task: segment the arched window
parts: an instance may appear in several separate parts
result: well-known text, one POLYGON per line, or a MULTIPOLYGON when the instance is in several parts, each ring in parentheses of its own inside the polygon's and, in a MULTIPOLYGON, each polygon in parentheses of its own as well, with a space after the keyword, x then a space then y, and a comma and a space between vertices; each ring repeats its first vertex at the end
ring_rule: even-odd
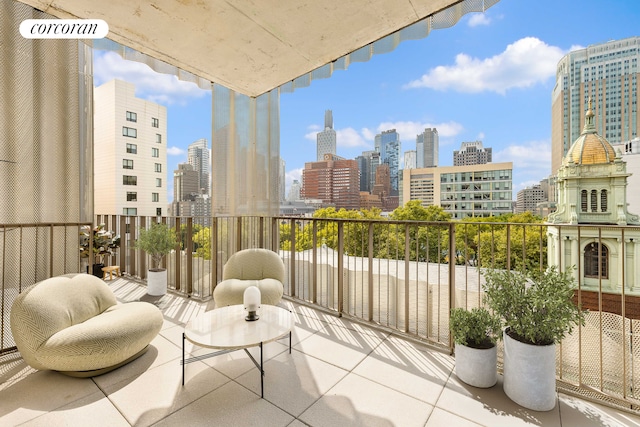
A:
POLYGON ((590 201, 591 205, 591 212, 597 212, 597 190, 592 190, 591 193, 591 197, 590 201))
POLYGON ((588 208, 587 194, 587 190, 582 190, 581 195, 581 211, 583 212, 587 212, 588 208))
POLYGON ((607 212, 607 190, 601 190, 601 211, 603 212, 607 212))
POLYGON ((584 277, 598 278, 601 277, 604 279, 608 279, 608 247, 594 242, 587 245, 584 252, 584 277))

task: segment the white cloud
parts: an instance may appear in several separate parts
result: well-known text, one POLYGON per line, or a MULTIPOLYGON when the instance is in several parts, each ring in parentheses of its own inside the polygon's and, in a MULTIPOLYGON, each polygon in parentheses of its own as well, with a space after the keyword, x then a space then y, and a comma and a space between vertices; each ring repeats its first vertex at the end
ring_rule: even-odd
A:
POLYGON ((376 132, 374 132, 367 128, 363 128, 361 131, 361 133, 365 139, 369 141, 373 141, 375 138, 376 132))
POLYGON ((508 45, 504 52, 489 58, 481 59, 472 57, 463 53, 457 54, 454 65, 436 67, 430 70, 419 79, 409 82, 404 88, 420 88, 424 87, 442 91, 452 90, 465 93, 475 93, 490 91, 505 94, 507 90, 515 88, 527 88, 546 81, 555 75, 557 63, 567 52, 558 47, 549 45, 534 37, 526 37, 508 45))
POLYGON ((550 175, 551 155, 551 145, 549 141, 531 141, 520 145, 516 144, 507 146, 505 149, 495 152, 493 158, 493 162, 513 162, 514 178, 513 177, 514 189, 513 198, 520 189, 537 183, 550 175))
POLYGON ((136 86, 136 95, 144 99, 161 104, 183 104, 191 98, 198 98, 206 95, 208 91, 201 89, 193 83, 182 81, 173 75, 157 73, 145 64, 133 61, 124 60, 121 56, 113 52, 105 52, 94 56, 94 75, 96 87, 115 78, 132 83, 136 86))
POLYGON ((350 127, 348 128, 340 129, 336 130, 337 146, 341 148, 353 148, 362 147, 367 148, 369 146, 365 140, 364 136, 359 133, 354 129, 350 127))
POLYGON ((477 137, 477 140, 483 140, 485 139, 485 135, 484 132, 480 132, 477 137))
POLYGON ((175 146, 173 146, 167 148, 167 155, 176 156, 181 155, 185 153, 185 150, 175 146))
POLYGON ((294 169, 289 171, 285 173, 285 195, 289 196, 288 195, 289 191, 294 180, 298 180, 301 184, 302 182, 302 174, 303 168, 297 168, 299 169, 294 169))
POLYGON ((484 13, 475 13, 470 16, 470 17, 468 21, 468 26, 470 27, 474 27, 484 25, 488 25, 491 23, 491 19, 484 13))

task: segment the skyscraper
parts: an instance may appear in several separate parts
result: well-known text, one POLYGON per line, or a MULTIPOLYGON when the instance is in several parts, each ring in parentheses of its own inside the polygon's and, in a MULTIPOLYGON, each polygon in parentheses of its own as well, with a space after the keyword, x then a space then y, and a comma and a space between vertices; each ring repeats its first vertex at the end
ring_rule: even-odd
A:
POLYGON ((375 175, 377 166, 380 164, 380 153, 372 149, 372 151, 364 151, 361 156, 355 157, 360 171, 360 191, 365 191, 371 193, 375 184, 375 175))
POLYGON ((192 165, 187 163, 180 163, 174 171, 174 202, 178 202, 188 200, 191 195, 200 193, 199 180, 199 173, 195 171, 192 165))
POLYGON ((135 97, 135 85, 119 80, 112 80, 94 89, 94 184, 94 210, 96 214, 152 216, 166 215, 167 197, 167 162, 166 157, 167 137, 167 116, 165 107, 143 99, 135 97))
POLYGON ((416 160, 417 154, 416 150, 409 150, 404 153, 404 169, 415 169, 416 167, 416 160))
POLYGON ((204 194, 210 195, 210 158, 207 140, 203 138, 196 141, 189 145, 187 154, 188 156, 188 163, 193 166, 194 170, 198 172, 199 181, 198 183, 200 192, 204 194))
POLYGON ((630 38, 593 45, 583 49, 570 52, 559 61, 556 74, 556 84, 552 93, 552 175, 556 174, 569 147, 581 134, 585 122, 584 115, 589 98, 592 99, 595 126, 598 133, 612 143, 632 140, 640 134, 640 116, 638 112, 637 103, 640 98, 639 66, 640 58, 640 36, 630 38))
POLYGON ((423 133, 416 135, 416 148, 417 156, 416 160, 417 168, 432 167, 438 167, 439 145, 439 140, 438 133, 436 128, 426 128, 423 133))
POLYGON ((380 163, 383 164, 385 163, 389 165, 390 171, 390 175, 391 195, 396 196, 398 195, 398 186, 399 160, 401 144, 399 136, 395 128, 383 132, 375 136, 375 148, 380 154, 380 163))
POLYGON ((349 160, 342 158, 335 158, 329 154, 327 154, 324 161, 318 162, 311 162, 305 163, 305 167, 302 175, 302 182, 301 197, 308 199, 315 199, 322 200, 323 206, 335 206, 336 208, 355 209, 359 209, 359 171, 357 162, 354 160, 349 160))
POLYGON ((475 165, 491 163, 492 161, 492 149, 488 147, 484 148, 481 141, 476 141, 472 142, 462 142, 460 150, 454 150, 453 155, 453 162, 454 166, 475 165))
POLYGON ((333 119, 331 110, 325 110, 324 130, 317 134, 317 161, 324 161, 324 155, 329 154, 336 155, 337 153, 336 149, 337 143, 336 132, 333 128, 333 119))

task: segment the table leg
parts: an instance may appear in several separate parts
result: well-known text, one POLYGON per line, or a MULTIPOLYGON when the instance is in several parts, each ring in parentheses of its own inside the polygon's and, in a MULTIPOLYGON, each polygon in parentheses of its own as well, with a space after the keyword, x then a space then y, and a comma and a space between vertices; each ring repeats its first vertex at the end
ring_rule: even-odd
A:
POLYGON ((289 338, 289 352, 291 355, 291 351, 292 335, 292 331, 290 331, 289 338))
POLYGON ((260 346, 260 359, 261 387, 261 398, 264 398, 264 384, 263 386, 264 379, 263 360, 263 345, 261 341, 260 346))

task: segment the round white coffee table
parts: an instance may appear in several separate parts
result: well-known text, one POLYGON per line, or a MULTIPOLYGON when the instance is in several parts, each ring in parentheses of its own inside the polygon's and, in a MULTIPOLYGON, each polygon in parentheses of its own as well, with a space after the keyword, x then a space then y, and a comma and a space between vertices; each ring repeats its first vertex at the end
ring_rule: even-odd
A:
POLYGON ((278 306, 264 305, 258 310, 259 320, 255 321, 246 321, 245 317, 247 313, 242 305, 233 305, 212 310, 194 318, 187 323, 183 334, 182 353, 182 386, 184 382, 185 364, 242 349, 246 352, 261 373, 261 397, 264 396, 263 344, 279 339, 289 334, 289 352, 291 352, 291 333, 294 321, 291 312, 278 306), (185 339, 198 346, 222 350, 215 352, 190 358, 185 360, 185 339), (257 362, 247 349, 256 346, 260 346, 260 363, 257 362))

